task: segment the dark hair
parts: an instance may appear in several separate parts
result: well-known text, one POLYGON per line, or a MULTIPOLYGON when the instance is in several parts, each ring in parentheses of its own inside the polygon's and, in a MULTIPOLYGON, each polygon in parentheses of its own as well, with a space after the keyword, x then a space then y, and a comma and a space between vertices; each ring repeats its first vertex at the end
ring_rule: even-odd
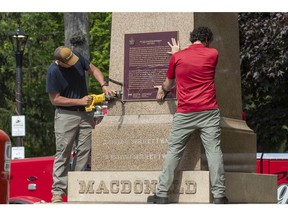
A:
POLYGON ((197 27, 199 28, 195 28, 191 33, 190 31, 190 39, 191 43, 193 43, 198 40, 202 42, 202 43, 205 42, 211 42, 213 38, 213 34, 211 30, 207 27, 197 27))

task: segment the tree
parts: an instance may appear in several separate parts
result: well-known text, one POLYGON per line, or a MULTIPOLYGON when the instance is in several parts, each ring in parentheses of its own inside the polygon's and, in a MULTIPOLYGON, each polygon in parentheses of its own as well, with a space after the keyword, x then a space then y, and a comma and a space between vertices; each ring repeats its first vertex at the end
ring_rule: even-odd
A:
MULTIPOLYGON (((89 32, 89 24, 88 13, 64 13, 65 38, 65 46, 70 47, 73 51, 74 49, 76 50, 88 59, 89 59, 90 55, 89 44, 88 40, 89 32)), ((86 83, 87 87, 89 85, 88 78, 88 72, 86 72, 86 83)))
MULTIPOLYGON (((47 69, 53 60, 53 53, 55 48, 65 43, 64 19, 64 13, 0 13, 0 84, 0 128, 6 132, 10 137, 13 145, 16 143, 11 135, 11 116, 15 115, 15 92, 16 64, 12 46, 8 38, 9 32, 13 32, 18 28, 17 23, 20 19, 22 30, 30 36, 23 56, 23 84, 22 88, 23 94, 23 113, 26 118, 26 136, 23 138, 24 142, 26 157, 52 155, 55 151, 54 124, 54 109, 49 100, 46 90, 46 75, 47 69)), ((81 13, 75 15, 86 17, 83 22, 78 23, 79 26, 85 24, 87 29, 87 41, 90 41, 91 53, 87 47, 83 48, 83 52, 89 52, 86 54, 91 56, 90 60, 103 71, 106 76, 108 76, 109 66, 109 53, 110 41, 111 19, 111 13, 81 13), (99 38, 97 34, 100 34, 104 32, 99 38), (87 17, 90 17, 87 24, 87 17)), ((89 86, 93 93, 102 92, 97 82, 93 80, 89 86)), ((76 26, 71 28, 78 28, 76 26)), ((69 16, 70 13, 65 16, 69 16)))
POLYGON ((288 146, 287 141, 288 123, 288 56, 287 52, 288 48, 288 13, 240 13, 239 16, 241 66, 243 104, 243 109, 246 113, 247 117, 247 124, 257 133, 257 150, 260 152, 288 152, 288 146))
MULTIPOLYGON (((112 13, 89 13, 90 29, 90 58, 92 63, 101 70, 105 77, 109 76, 110 49, 111 33, 112 13)), ((89 86, 89 92, 96 93, 102 93, 102 89, 99 84, 90 75, 89 86)))
POLYGON ((71 47, 71 48, 76 50, 89 59, 90 58, 89 41, 89 18, 88 13, 64 13, 65 38, 65 46, 71 47))
POLYGON ((51 143, 53 143, 53 123, 51 122, 53 110, 51 106, 45 90, 46 71, 52 59, 52 54, 55 46, 62 41, 64 37, 63 14, 59 13, 1 13, 1 33, 2 39, 1 66, 0 75, 1 83, 5 83, 5 91, 2 95, 5 99, 5 103, 1 104, 1 128, 6 131, 12 140, 12 146, 15 142, 11 134, 11 116, 15 114, 15 73, 16 71, 14 55, 8 37, 8 33, 16 31, 18 19, 21 21, 21 27, 23 31, 30 35, 25 50, 23 57, 23 84, 22 88, 23 96, 23 113, 26 117, 26 135, 23 139, 27 156, 35 155, 40 152, 42 155, 51 154, 51 143))
MULTIPOLYGON (((92 63, 102 71, 105 77, 108 77, 109 71, 110 47, 111 31, 112 13, 64 13, 65 35, 65 45, 72 48, 77 50, 81 53, 87 58, 91 60, 91 64, 92 63)), ((97 81, 92 76, 88 76, 88 84, 89 92, 96 93, 102 93, 102 89, 97 81)))

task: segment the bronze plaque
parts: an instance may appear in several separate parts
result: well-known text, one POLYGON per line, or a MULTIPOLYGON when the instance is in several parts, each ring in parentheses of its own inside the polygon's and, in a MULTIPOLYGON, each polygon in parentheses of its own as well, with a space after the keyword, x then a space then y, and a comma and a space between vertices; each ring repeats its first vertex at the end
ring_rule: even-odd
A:
MULTIPOLYGON (((156 100, 157 89, 153 86, 161 85, 165 79, 171 54, 166 53, 172 50, 168 44, 169 41, 171 44, 171 38, 178 40, 178 31, 171 32, 161 32, 147 33, 129 34, 125 34, 125 44, 124 67, 124 94, 123 96, 125 101, 130 100, 156 100)), ((175 89, 167 95, 166 99, 176 99, 175 89)))

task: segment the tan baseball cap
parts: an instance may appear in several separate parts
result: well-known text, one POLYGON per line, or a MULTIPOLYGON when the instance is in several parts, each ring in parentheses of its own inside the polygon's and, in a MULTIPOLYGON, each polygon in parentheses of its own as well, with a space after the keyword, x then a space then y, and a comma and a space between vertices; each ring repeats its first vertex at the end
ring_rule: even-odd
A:
POLYGON ((54 53, 54 57, 55 59, 65 63, 66 64, 73 66, 79 60, 78 56, 75 55, 70 48, 63 46, 57 47, 54 53))

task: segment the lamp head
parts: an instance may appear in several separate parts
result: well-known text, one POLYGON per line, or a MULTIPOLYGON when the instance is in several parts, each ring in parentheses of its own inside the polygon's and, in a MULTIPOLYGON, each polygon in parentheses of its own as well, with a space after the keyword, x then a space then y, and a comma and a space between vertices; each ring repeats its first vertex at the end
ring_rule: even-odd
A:
POLYGON ((17 53, 23 53, 25 48, 25 46, 27 42, 29 35, 25 33, 21 30, 20 26, 20 24, 15 32, 10 34, 9 37, 11 41, 13 48, 14 52, 17 53))

